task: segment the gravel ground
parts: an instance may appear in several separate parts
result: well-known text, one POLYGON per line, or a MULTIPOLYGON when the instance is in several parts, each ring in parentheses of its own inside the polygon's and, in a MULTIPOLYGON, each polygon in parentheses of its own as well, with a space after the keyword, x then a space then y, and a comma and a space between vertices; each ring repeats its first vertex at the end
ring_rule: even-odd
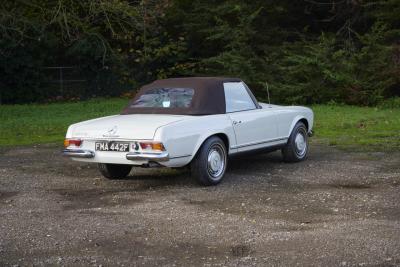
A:
POLYGON ((60 147, 43 146, 0 149, 0 266, 74 265, 83 266, 249 266, 400 266, 400 153, 351 153, 314 145, 307 161, 296 164, 283 164, 279 153, 250 156, 231 160, 225 180, 217 187, 200 187, 192 180, 188 171, 163 169, 134 169, 128 179, 112 181, 102 178, 94 165, 77 163, 60 156, 60 147))

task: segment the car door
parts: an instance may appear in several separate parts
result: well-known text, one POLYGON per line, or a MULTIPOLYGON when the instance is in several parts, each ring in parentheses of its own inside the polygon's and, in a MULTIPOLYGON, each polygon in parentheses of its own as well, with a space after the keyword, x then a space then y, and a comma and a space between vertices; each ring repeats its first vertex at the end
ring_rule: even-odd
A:
POLYGON ((265 109, 259 108, 254 96, 243 82, 224 82, 224 88, 226 104, 226 110, 227 114, 231 119, 236 138, 236 145, 233 147, 238 149, 238 152, 265 147, 271 145, 277 137, 278 133, 276 115, 273 109, 265 109))

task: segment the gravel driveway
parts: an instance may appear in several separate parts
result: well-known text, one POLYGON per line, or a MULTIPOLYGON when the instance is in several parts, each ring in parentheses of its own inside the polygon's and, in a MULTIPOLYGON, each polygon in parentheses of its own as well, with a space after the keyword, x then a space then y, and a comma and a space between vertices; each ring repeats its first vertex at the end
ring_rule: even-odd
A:
POLYGON ((313 145, 308 161, 296 164, 283 164, 279 153, 250 156, 230 161, 225 180, 217 187, 200 187, 191 179, 188 171, 163 169, 134 169, 128 179, 112 181, 100 177, 95 165, 77 163, 60 156, 60 147, 48 146, 10 148, 0 150, 0 266, 64 265, 69 266, 155 266, 294 266, 400 266, 400 153, 355 153, 339 151, 329 147, 313 145))

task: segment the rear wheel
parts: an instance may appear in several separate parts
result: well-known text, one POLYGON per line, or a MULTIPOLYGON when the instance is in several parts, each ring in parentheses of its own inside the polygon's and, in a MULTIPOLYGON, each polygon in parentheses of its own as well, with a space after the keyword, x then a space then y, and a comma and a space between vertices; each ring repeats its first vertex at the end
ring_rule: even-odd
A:
POLYGON ((98 166, 100 172, 105 178, 112 179, 121 179, 127 177, 130 172, 133 166, 129 165, 117 164, 109 164, 100 163, 98 166))
POLYGON ((215 185, 221 182, 226 170, 227 164, 227 150, 223 141, 219 137, 213 136, 206 140, 201 147, 191 164, 191 170, 192 174, 197 180, 201 184, 206 186, 215 185))
POLYGON ((306 126, 302 122, 298 122, 293 129, 288 141, 288 142, 282 150, 283 158, 285 162, 298 162, 304 160, 307 156, 309 147, 308 140, 308 135, 306 126))

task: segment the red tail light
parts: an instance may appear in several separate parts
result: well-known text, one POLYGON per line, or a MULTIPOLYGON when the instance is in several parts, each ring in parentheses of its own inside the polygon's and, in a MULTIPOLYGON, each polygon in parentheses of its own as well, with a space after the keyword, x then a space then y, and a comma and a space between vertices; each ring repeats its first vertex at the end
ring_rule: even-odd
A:
POLYGON ((73 146, 80 147, 82 143, 82 140, 76 139, 67 139, 65 140, 64 141, 64 146, 66 147, 73 146))

